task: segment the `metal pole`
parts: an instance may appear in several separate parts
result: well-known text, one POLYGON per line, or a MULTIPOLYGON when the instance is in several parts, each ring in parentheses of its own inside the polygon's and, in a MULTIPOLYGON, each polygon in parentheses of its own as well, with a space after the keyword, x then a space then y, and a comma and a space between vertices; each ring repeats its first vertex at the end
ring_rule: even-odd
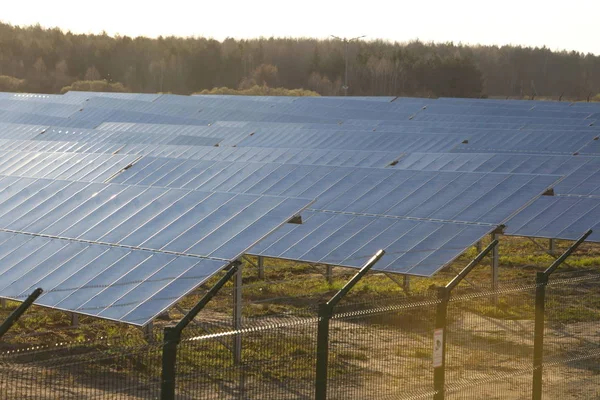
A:
POLYGON ((445 380, 446 358, 447 320, 448 305, 452 290, 459 285, 474 268, 491 252, 498 246, 498 240, 494 240, 481 252, 454 278, 445 286, 438 288, 438 298, 439 302, 436 311, 436 318, 434 334, 433 360, 434 374, 434 400, 443 400, 445 397, 445 380))
POLYGON ((589 230, 583 235, 571 246, 557 259, 552 263, 550 267, 543 272, 548 275, 548 276, 554 272, 582 243, 591 235, 592 231, 593 230, 589 230))
POLYGON ((446 359, 447 312, 448 304, 451 290, 446 287, 440 287, 438 290, 438 298, 440 302, 438 303, 436 311, 436 318, 434 336, 433 360, 434 372, 434 400, 443 400, 445 397, 445 357, 446 359))
MULTIPOLYGON (((239 331, 242 326, 242 269, 240 265, 234 277, 233 300, 233 327, 235 331, 239 331)), ((235 364, 241 363, 242 341, 241 333, 236 333, 233 337, 233 346, 234 360, 235 364)))
MULTIPOLYGON (((492 290, 496 290, 498 288, 499 274, 499 246, 494 246, 492 253, 492 290)), ((492 233, 491 236, 492 241, 498 241, 499 234, 495 233, 492 233)))
POLYGON ((545 293, 548 280, 548 276, 543 272, 538 272, 536 276, 535 320, 534 327, 534 343, 533 366, 533 377, 532 400, 542 400, 543 365, 543 350, 545 307, 545 293))
POLYGON ((258 269, 258 278, 262 280, 264 280, 265 275, 264 274, 264 257, 260 256, 259 255, 257 259, 258 269))
POLYGON ((480 241, 479 240, 476 244, 476 250, 479 254, 481 252, 482 248, 482 242, 480 241))
POLYGON ((175 326, 168 326, 164 328, 161 380, 161 400, 175 400, 176 373, 177 348, 181 338, 182 332, 187 326, 229 280, 238 270, 239 263, 237 261, 231 264, 231 268, 175 326))
POLYGON ((403 289, 406 294, 409 294, 410 292, 410 276, 408 275, 403 275, 403 289))
POLYGON ((326 279, 328 284, 331 285, 333 284, 333 267, 331 266, 326 266, 326 279))
POLYGON ((327 386, 329 342, 329 326, 333 313, 334 308, 339 302, 382 257, 386 252, 380 249, 374 256, 369 259, 359 272, 352 277, 327 303, 319 305, 318 317, 319 315, 317 343, 317 358, 315 388, 315 400, 326 400, 327 396, 327 386))
POLYGON ((318 325, 317 340, 316 371, 315 394, 315 400, 325 400, 327 396, 328 353, 329 351, 329 323, 333 312, 333 308, 327 304, 319 304, 318 317, 319 318, 318 325))
POLYGON ((16 310, 12 312, 4 322, 0 326, 0 338, 10 329, 27 310, 33 303, 42 293, 44 291, 40 288, 36 288, 27 298, 16 310))
POLYGON ((549 253, 551 254, 555 254, 556 251, 555 246, 555 240, 553 239, 549 239, 549 253))
POLYGON ((533 377, 532 400, 541 400, 543 388, 543 349, 545 316, 545 299, 546 289, 550 275, 592 234, 592 230, 588 230, 543 272, 537 272, 536 277, 535 321, 534 328, 534 343, 533 366, 533 377))
POLYGON ((176 371, 177 349, 181 336, 181 332, 174 326, 167 326, 164 330, 162 361, 161 394, 161 400, 175 400, 176 371))

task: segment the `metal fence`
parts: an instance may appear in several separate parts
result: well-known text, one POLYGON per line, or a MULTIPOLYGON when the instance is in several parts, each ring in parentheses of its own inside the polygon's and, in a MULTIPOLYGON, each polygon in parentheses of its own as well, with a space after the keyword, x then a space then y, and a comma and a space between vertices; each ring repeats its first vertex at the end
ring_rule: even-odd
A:
MULTIPOLYGON (((176 346, 175 391, 177 399, 444 399, 522 399, 535 397, 534 382, 540 385, 543 399, 587 399, 600 398, 600 275, 595 271, 576 271, 551 274, 545 284, 535 280, 504 283, 494 289, 469 286, 466 281, 443 297, 435 289, 421 295, 396 297, 358 304, 348 300, 340 302, 328 316, 328 333, 323 347, 322 315, 292 315, 246 320, 241 329, 224 328, 210 332, 197 326, 187 326, 176 346), (321 393, 319 377, 326 370, 326 391, 321 393), (539 313, 541 288, 545 291, 543 314, 539 313), (326 354, 326 365, 319 365, 324 350, 326 354), (235 346, 241 343, 241 353, 236 357, 235 346), (541 343, 542 357, 535 350, 541 343), (534 379, 541 372, 542 380, 534 379)), ((0 399, 160 399, 164 378, 165 338, 158 327, 152 334, 111 337, 41 346, 43 340, 13 337, 9 343, 3 343, 0 358, 0 399)))

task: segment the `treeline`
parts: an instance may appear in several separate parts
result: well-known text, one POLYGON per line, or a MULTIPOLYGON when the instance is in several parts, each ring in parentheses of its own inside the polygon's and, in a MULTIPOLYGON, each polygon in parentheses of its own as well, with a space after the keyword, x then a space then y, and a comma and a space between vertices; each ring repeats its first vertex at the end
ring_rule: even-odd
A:
MULTIPOLYGON (((86 87, 77 81, 101 82, 135 92, 167 92, 185 94, 224 87, 243 91, 258 86, 311 90, 325 96, 343 94, 344 58, 344 43, 338 40, 271 38, 244 40, 227 39, 221 42, 212 39, 164 37, 153 39, 65 33, 58 29, 44 29, 38 26, 22 28, 0 23, 0 90, 57 93, 70 85, 86 87)), ((554 52, 546 48, 526 48, 515 46, 464 46, 451 43, 428 44, 417 41, 409 43, 393 43, 381 41, 364 41, 349 44, 349 95, 445 96, 468 97, 492 96, 584 99, 600 91, 600 57, 576 52, 554 52)))

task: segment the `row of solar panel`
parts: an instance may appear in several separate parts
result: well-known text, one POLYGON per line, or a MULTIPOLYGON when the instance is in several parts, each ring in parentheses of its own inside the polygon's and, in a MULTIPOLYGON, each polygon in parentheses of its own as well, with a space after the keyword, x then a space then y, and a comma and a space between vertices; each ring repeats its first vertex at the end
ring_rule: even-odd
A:
MULTIPOLYGON (((398 167, 428 170, 528 173, 560 174, 568 176, 554 188, 558 194, 600 195, 600 159, 589 157, 581 157, 577 158, 560 156, 553 157, 533 156, 424 154, 407 154, 400 162, 398 167)), ((84 181, 103 181, 115 175, 134 162, 136 157, 92 154, 80 156, 76 154, 29 153, 18 152, 1 152, 0 157, 0 174, 17 176, 40 177, 84 181)), ((517 229, 521 216, 510 221, 508 232, 526 236, 537 236, 529 232, 535 224, 531 224, 525 229, 517 229)), ((578 204, 577 209, 583 205, 600 201, 593 198, 585 198, 584 202, 575 198, 557 199, 551 201, 561 204, 578 204)), ((568 237, 568 231, 554 229, 554 237, 563 238, 573 238, 582 232, 576 228, 568 237)), ((539 200, 522 215, 527 215, 537 209, 538 205, 550 202, 550 200, 539 200)), ((552 221, 556 215, 542 208, 541 214, 552 221)), ((538 235, 548 237, 548 233, 539 233, 538 235)), ((551 226, 558 227, 562 224, 558 223, 551 226)), ((580 212, 588 212, 585 208, 580 212)))
MULTIPOLYGON (((413 118, 417 120, 442 120, 447 122, 453 120, 472 121, 475 116, 480 122, 484 116, 490 122, 506 122, 502 118, 498 121, 493 115, 502 115, 522 124, 537 123, 541 120, 551 123, 567 125, 578 124, 591 125, 599 112, 579 111, 572 111, 562 108, 558 114, 555 110, 512 110, 508 108, 481 107, 438 104, 431 100, 429 105, 422 109, 420 103, 403 103, 404 113, 395 104, 392 111, 382 112, 361 107, 356 100, 347 102, 350 108, 332 107, 299 102, 289 103, 258 101, 251 99, 220 98, 176 96, 177 102, 160 100, 167 97, 162 96, 151 101, 113 98, 86 94, 79 110, 79 104, 50 103, 41 101, 33 102, 5 99, 0 104, 0 110, 13 111, 5 117, 12 118, 11 122, 22 122, 23 118, 32 118, 30 112, 34 109, 39 109, 37 113, 47 117, 43 120, 53 125, 59 125, 68 121, 69 126, 88 127, 94 123, 102 120, 121 121, 127 119, 131 121, 145 121, 153 123, 177 123, 177 118, 183 123, 193 125, 203 125, 212 120, 230 120, 302 122, 313 122, 334 123, 351 118, 356 119, 390 121, 413 118)), ((374 103, 391 105, 392 103, 374 103)))
MULTIPOLYGON (((76 145, 66 143, 62 133, 45 128, 34 137, 46 146, 49 139, 57 140, 54 149, 101 150, 122 152, 163 152, 201 160, 185 160, 144 157, 113 179, 128 185, 103 185, 74 182, 5 178, 0 181, 0 200, 4 214, 0 216, 0 231, 12 236, 0 248, 13 253, 15 241, 37 240, 19 253, 4 259, 9 281, 21 276, 24 271, 45 271, 36 269, 58 250, 45 244, 50 240, 56 246, 84 245, 116 258, 102 260, 110 276, 119 280, 94 281, 95 273, 83 267, 80 276, 77 268, 88 264, 84 261, 56 270, 64 279, 77 275, 68 285, 57 281, 46 282, 51 289, 45 305, 139 324, 143 324, 225 265, 308 204, 297 196, 317 200, 304 215, 304 225, 288 225, 249 251, 256 254, 338 265, 359 266, 380 247, 389 251, 377 267, 381 270, 430 276, 554 184, 561 177, 548 175, 512 175, 492 173, 414 171, 385 169, 328 167, 316 165, 275 164, 269 151, 289 162, 316 164, 329 160, 345 159, 344 163, 364 162, 365 148, 387 152, 375 152, 382 162, 405 150, 450 151, 466 139, 464 134, 397 135, 403 131, 367 132, 363 127, 411 124, 422 128, 437 126, 425 121, 377 121, 374 116, 386 116, 374 107, 371 121, 348 121, 360 129, 353 134, 320 128, 311 122, 336 121, 337 117, 320 116, 308 99, 281 99, 276 113, 214 108, 205 113, 224 119, 246 118, 252 121, 298 121, 310 134, 289 130, 287 135, 300 136, 307 149, 324 149, 314 156, 302 149, 279 149, 265 142, 264 148, 211 149, 198 146, 164 146, 153 142, 169 137, 167 128, 147 126, 148 131, 159 129, 162 134, 137 136, 149 138, 147 145, 128 143, 126 137, 136 137, 139 125, 127 135, 117 132, 97 134, 80 130, 77 140, 90 142, 76 145), (155 284, 148 277, 128 283, 121 273, 136 270, 148 255, 214 261, 214 267, 185 275, 189 280, 172 277, 171 285, 155 284), (269 164, 240 162, 202 161, 205 156, 216 160, 233 155, 268 160, 269 164), (151 288, 145 297, 141 291, 119 304, 122 294, 141 284, 151 288), (105 290, 117 290, 117 297, 94 297, 105 290), (251 201, 246 193, 276 194, 288 197, 256 196, 251 201), (34 246, 45 248, 25 265, 34 246), (181 187, 214 191, 207 193, 177 189, 181 187), (297 103, 298 115, 281 113, 293 111, 292 103, 297 103), (120 267, 117 259, 131 259, 120 267)), ((215 133, 228 130, 207 129, 202 118, 180 118, 174 105, 189 104, 191 98, 173 96, 139 97, 145 101, 164 104, 165 114, 155 115, 142 112, 85 107, 71 118, 39 115, 40 120, 95 126, 108 121, 195 125, 175 129, 196 132, 177 136, 204 137, 199 131, 215 133)), ((90 155, 16 155, 9 155, 4 165, 8 174, 62 170, 52 160, 76 160, 90 155)), ((273 124, 234 123, 218 125, 236 128, 243 146, 276 138, 273 124)), ((320 99, 323 109, 339 116, 349 115, 346 110, 376 103, 364 100, 320 99)), ((520 125, 539 122, 537 118, 513 119, 490 117, 487 128, 502 124, 520 125)), ((396 111, 424 105, 421 101, 398 99, 396 111)), ((591 141, 593 129, 588 133, 573 132, 577 144, 591 141)), ((483 146, 479 134, 471 131, 467 145, 483 146)), ((561 148, 561 141, 525 132, 527 139, 541 138, 561 148)), ((569 123, 572 118, 539 119, 540 123, 569 123)), ((455 126, 480 124, 464 116, 455 126)), ((33 114, 10 113, 16 120, 33 114)), ((142 110, 155 110, 154 106, 135 105, 142 110)), ((157 263, 155 270, 166 271, 165 264, 157 263)), ((115 160, 109 157, 96 162, 109 164, 115 160)), ((19 285, 34 283, 33 275, 19 285)), ((11 297, 22 296, 28 287, 11 297)), ((57 112, 49 106, 46 113, 57 112)), ((69 175, 56 175, 69 180, 69 175)))

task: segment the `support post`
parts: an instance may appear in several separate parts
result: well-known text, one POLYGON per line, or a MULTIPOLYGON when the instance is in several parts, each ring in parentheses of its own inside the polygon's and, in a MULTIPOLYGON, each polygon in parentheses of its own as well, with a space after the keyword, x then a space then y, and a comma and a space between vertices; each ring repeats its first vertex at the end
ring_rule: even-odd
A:
POLYGON ((318 314, 319 322, 318 320, 317 343, 316 365, 315 400, 325 400, 327 397, 327 385, 329 342, 329 324, 334 310, 326 303, 319 305, 318 314))
POLYGON ((20 306, 8 316, 8 317, 0 326, 0 338, 10 329, 27 310, 33 303, 42 293, 43 291, 40 287, 34 290, 20 306))
POLYGON ((434 336, 433 363, 434 369, 434 400, 443 400, 445 397, 445 370, 447 322, 447 312, 451 289, 450 291, 447 287, 440 287, 438 290, 438 298, 439 302, 436 309, 436 318, 434 336))
POLYGON ((315 400, 326 400, 327 396, 328 363, 329 347, 329 326, 333 313, 334 308, 339 302, 358 282, 385 254, 385 250, 379 250, 374 256, 370 258, 357 274, 340 289, 327 303, 319 305, 318 318, 319 316, 317 343, 317 357, 315 387, 315 400))
POLYGON ((410 276, 408 275, 403 275, 403 288, 404 292, 408 295, 410 292, 410 276))
POLYGON ((237 271, 240 264, 238 261, 232 263, 230 268, 227 272, 199 301, 175 326, 168 326, 164 328, 161 380, 161 391, 160 400, 175 400, 176 374, 177 349, 180 341, 182 332, 196 316, 208 303, 237 271))
MULTIPOLYGON (((498 288, 499 274, 499 246, 494 246, 492 253, 492 272, 491 270, 492 276, 492 290, 496 290, 498 288)), ((499 236, 495 231, 491 236, 492 241, 497 241, 499 236)))
POLYGON ((74 327, 78 327, 79 325, 79 315, 75 313, 71 313, 71 326, 74 327))
POLYGON ((331 285, 333 284, 333 267, 331 266, 326 266, 326 279, 328 284, 331 285))
POLYGON ((153 327, 153 322, 149 322, 143 329, 144 331, 144 335, 148 343, 152 343, 154 342, 153 327))
MULTIPOLYGON (((238 332, 242 327, 242 290, 243 286, 242 277, 242 268, 240 265, 234 277, 233 300, 233 329, 238 332)), ((242 341, 242 337, 241 333, 236 333, 233 337, 233 349, 234 363, 237 364, 241 363, 242 341)))
POLYGON ((434 400, 444 400, 445 396, 445 379, 446 357, 447 319, 447 312, 452 290, 460 284, 466 277, 483 259, 486 256, 496 248, 498 244, 498 240, 494 240, 481 252, 455 277, 445 286, 438 288, 438 298, 439 302, 436 311, 436 317, 434 335, 433 357, 434 377, 434 400))
POLYGON ((535 318, 534 329, 534 343, 533 366, 533 376, 532 399, 535 400, 542 400, 543 365, 543 349, 545 314, 545 293, 548 280, 548 276, 543 272, 538 272, 536 276, 535 318))
POLYGON ((536 276, 535 322, 534 325, 534 343, 533 366, 533 373, 532 396, 532 400, 541 400, 543 389, 543 347, 545 319, 545 302, 546 288, 548 284, 550 275, 583 243, 592 232, 592 230, 588 230, 543 272, 538 272, 536 276))
POLYGON ((161 394, 161 400, 175 400, 176 374, 177 348, 181 338, 181 332, 174 326, 166 326, 164 329, 163 348, 162 359, 162 371, 161 394))
POLYGON ((264 280, 265 276, 264 271, 264 257, 260 256, 259 255, 257 259, 258 269, 258 277, 260 280, 264 280))
POLYGON ((479 253, 482 251, 482 242, 480 241, 479 240, 476 244, 476 252, 479 253))
POLYGON ((555 245, 555 240, 553 239, 549 239, 549 253, 551 254, 555 254, 556 250, 555 245))

